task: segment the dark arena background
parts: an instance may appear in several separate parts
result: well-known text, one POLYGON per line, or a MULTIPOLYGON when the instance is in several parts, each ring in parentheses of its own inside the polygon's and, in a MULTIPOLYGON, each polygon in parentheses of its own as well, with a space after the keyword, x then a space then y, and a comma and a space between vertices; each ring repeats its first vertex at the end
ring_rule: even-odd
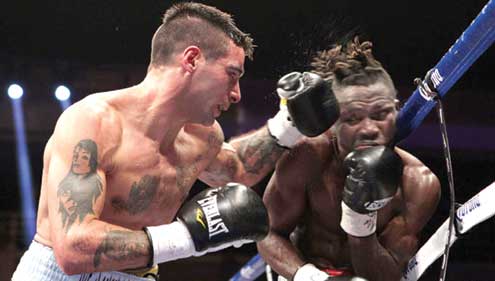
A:
MULTIPOLYGON (((31 0, 2 1, 0 5, 0 204, 0 280, 9 280, 22 253, 26 249, 22 208, 27 191, 21 191, 21 183, 29 179, 29 174, 20 173, 17 156, 20 148, 26 147, 31 174, 34 209, 39 197, 43 149, 63 108, 53 95, 56 85, 65 84, 70 90, 72 104, 92 93, 126 87, 139 83, 145 74, 149 58, 151 36, 160 23, 162 12, 176 1, 138 0, 35 1, 31 0), (25 143, 17 137, 13 103, 7 95, 7 88, 14 81, 24 88, 22 102, 25 143)), ((424 76, 440 59, 486 4, 486 0, 388 1, 327 0, 295 1, 226 1, 199 1, 233 14, 239 27, 253 36, 257 46, 254 61, 246 60, 246 74, 241 80, 242 101, 218 118, 227 138, 261 126, 277 111, 278 101, 274 93, 277 78, 288 72, 308 70, 310 58, 315 52, 356 34, 373 42, 375 55, 390 73, 399 92, 402 103, 414 92, 413 78, 424 76)), ((495 47, 491 46, 450 90, 444 99, 446 118, 452 153, 454 177, 458 202, 463 203, 495 180, 495 91, 493 87, 495 71, 495 47)), ((451 248, 447 280, 472 281, 495 280, 495 226, 492 218, 477 226, 459 239, 451 248)), ((185 259, 160 265, 162 280, 187 281, 228 280, 256 253, 256 247, 252 243, 239 249, 230 249, 198 258, 185 259)), ((433 110, 418 129, 400 144, 419 158, 437 174, 442 183, 442 198, 436 213, 424 231, 423 243, 448 216, 448 183, 437 116, 433 110)), ((439 280, 440 258, 426 272, 420 280, 439 280)), ((199 182, 194 185, 191 195, 202 189, 205 185, 199 182)), ((266 179, 255 187, 261 195, 264 190, 266 179)), ((266 280, 264 275, 256 280, 266 280)))

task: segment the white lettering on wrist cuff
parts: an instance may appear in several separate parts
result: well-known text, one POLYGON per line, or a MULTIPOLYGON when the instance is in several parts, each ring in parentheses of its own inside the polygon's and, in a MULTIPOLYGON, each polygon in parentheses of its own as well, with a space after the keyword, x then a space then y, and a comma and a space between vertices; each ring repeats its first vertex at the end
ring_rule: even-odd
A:
POLYGON ((343 202, 341 203, 342 209, 341 226, 344 231, 349 234, 356 237, 365 237, 375 233, 376 229, 377 217, 377 212, 375 211, 371 212, 367 214, 363 214, 356 212, 350 208, 343 202))
POLYGON ((196 253, 194 244, 190 234, 186 227, 179 220, 165 225, 146 227, 149 234, 153 248, 153 262, 158 264, 168 261, 175 260, 192 256, 196 253))

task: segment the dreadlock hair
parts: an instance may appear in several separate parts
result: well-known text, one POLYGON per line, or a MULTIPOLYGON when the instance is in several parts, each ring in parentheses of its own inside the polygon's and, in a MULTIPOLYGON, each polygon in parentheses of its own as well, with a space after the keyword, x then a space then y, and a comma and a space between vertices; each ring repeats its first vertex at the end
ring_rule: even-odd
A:
POLYGON ((379 61, 375 59, 372 53, 372 43, 369 41, 360 42, 357 36, 353 40, 341 45, 337 45, 332 48, 318 52, 312 61, 311 65, 313 69, 312 71, 331 83, 334 90, 344 87, 356 85, 359 86, 366 86, 382 81, 389 85, 395 90, 393 82, 389 74, 383 67, 379 61))

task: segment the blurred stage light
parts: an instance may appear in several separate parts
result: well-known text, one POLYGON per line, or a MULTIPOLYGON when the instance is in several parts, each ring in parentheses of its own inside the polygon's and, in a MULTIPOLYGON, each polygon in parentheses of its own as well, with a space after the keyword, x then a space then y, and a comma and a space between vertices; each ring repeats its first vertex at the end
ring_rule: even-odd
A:
POLYGON ((63 101, 70 99, 71 93, 68 87, 64 86, 65 85, 61 85, 57 87, 55 91, 55 96, 58 100, 63 101))
POLYGON ((23 95, 23 89, 20 85, 16 84, 11 84, 8 88, 7 92, 9 97, 12 99, 18 99, 22 97, 23 95))
MULTIPOLYGON (((29 245, 34 236, 36 228, 36 220, 35 203, 33 191, 32 176, 28 147, 25 130, 24 117, 22 102, 22 99, 16 98, 17 99, 12 98, 11 102, 13 109, 12 111, 16 138, 17 173, 20 190, 21 208, 22 212, 24 236, 24 244, 25 246, 29 245)), ((22 96, 22 89, 17 84, 17 90, 14 86, 9 87, 9 97, 11 92, 18 93, 13 97, 22 96)))

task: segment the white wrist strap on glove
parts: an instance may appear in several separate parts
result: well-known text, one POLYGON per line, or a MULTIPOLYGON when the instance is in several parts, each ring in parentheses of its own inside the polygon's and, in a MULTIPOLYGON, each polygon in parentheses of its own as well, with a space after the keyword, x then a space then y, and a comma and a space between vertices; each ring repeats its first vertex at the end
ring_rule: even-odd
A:
POLYGON ((290 118, 288 110, 286 104, 286 99, 282 99, 279 112, 272 118, 268 120, 268 129, 271 135, 276 138, 278 143, 282 146, 290 148, 294 146, 303 136, 297 129, 293 124, 290 118))
POLYGON ((219 251, 232 246, 238 248, 245 244, 255 242, 251 240, 239 240, 232 242, 223 244, 198 252, 195 249, 194 243, 188 230, 184 224, 178 220, 169 224, 157 226, 146 227, 146 230, 150 238, 153 248, 153 263, 157 264, 169 261, 195 256, 201 256, 207 253, 219 251))
POLYGON ((195 255, 197 253, 193 242, 189 232, 182 222, 176 221, 169 224, 157 226, 147 227, 146 229, 151 240, 153 248, 153 262, 156 264, 188 257, 195 255))
POLYGON ((330 276, 326 273, 320 270, 310 263, 308 263, 298 269, 295 274, 292 280, 295 281, 309 281, 307 280, 316 281, 327 281, 330 276))
POLYGON ((343 202, 341 203, 342 209, 341 226, 344 231, 349 234, 356 237, 365 237, 375 233, 376 229, 377 217, 377 212, 375 211, 367 214, 363 214, 356 212, 350 208, 343 202))

